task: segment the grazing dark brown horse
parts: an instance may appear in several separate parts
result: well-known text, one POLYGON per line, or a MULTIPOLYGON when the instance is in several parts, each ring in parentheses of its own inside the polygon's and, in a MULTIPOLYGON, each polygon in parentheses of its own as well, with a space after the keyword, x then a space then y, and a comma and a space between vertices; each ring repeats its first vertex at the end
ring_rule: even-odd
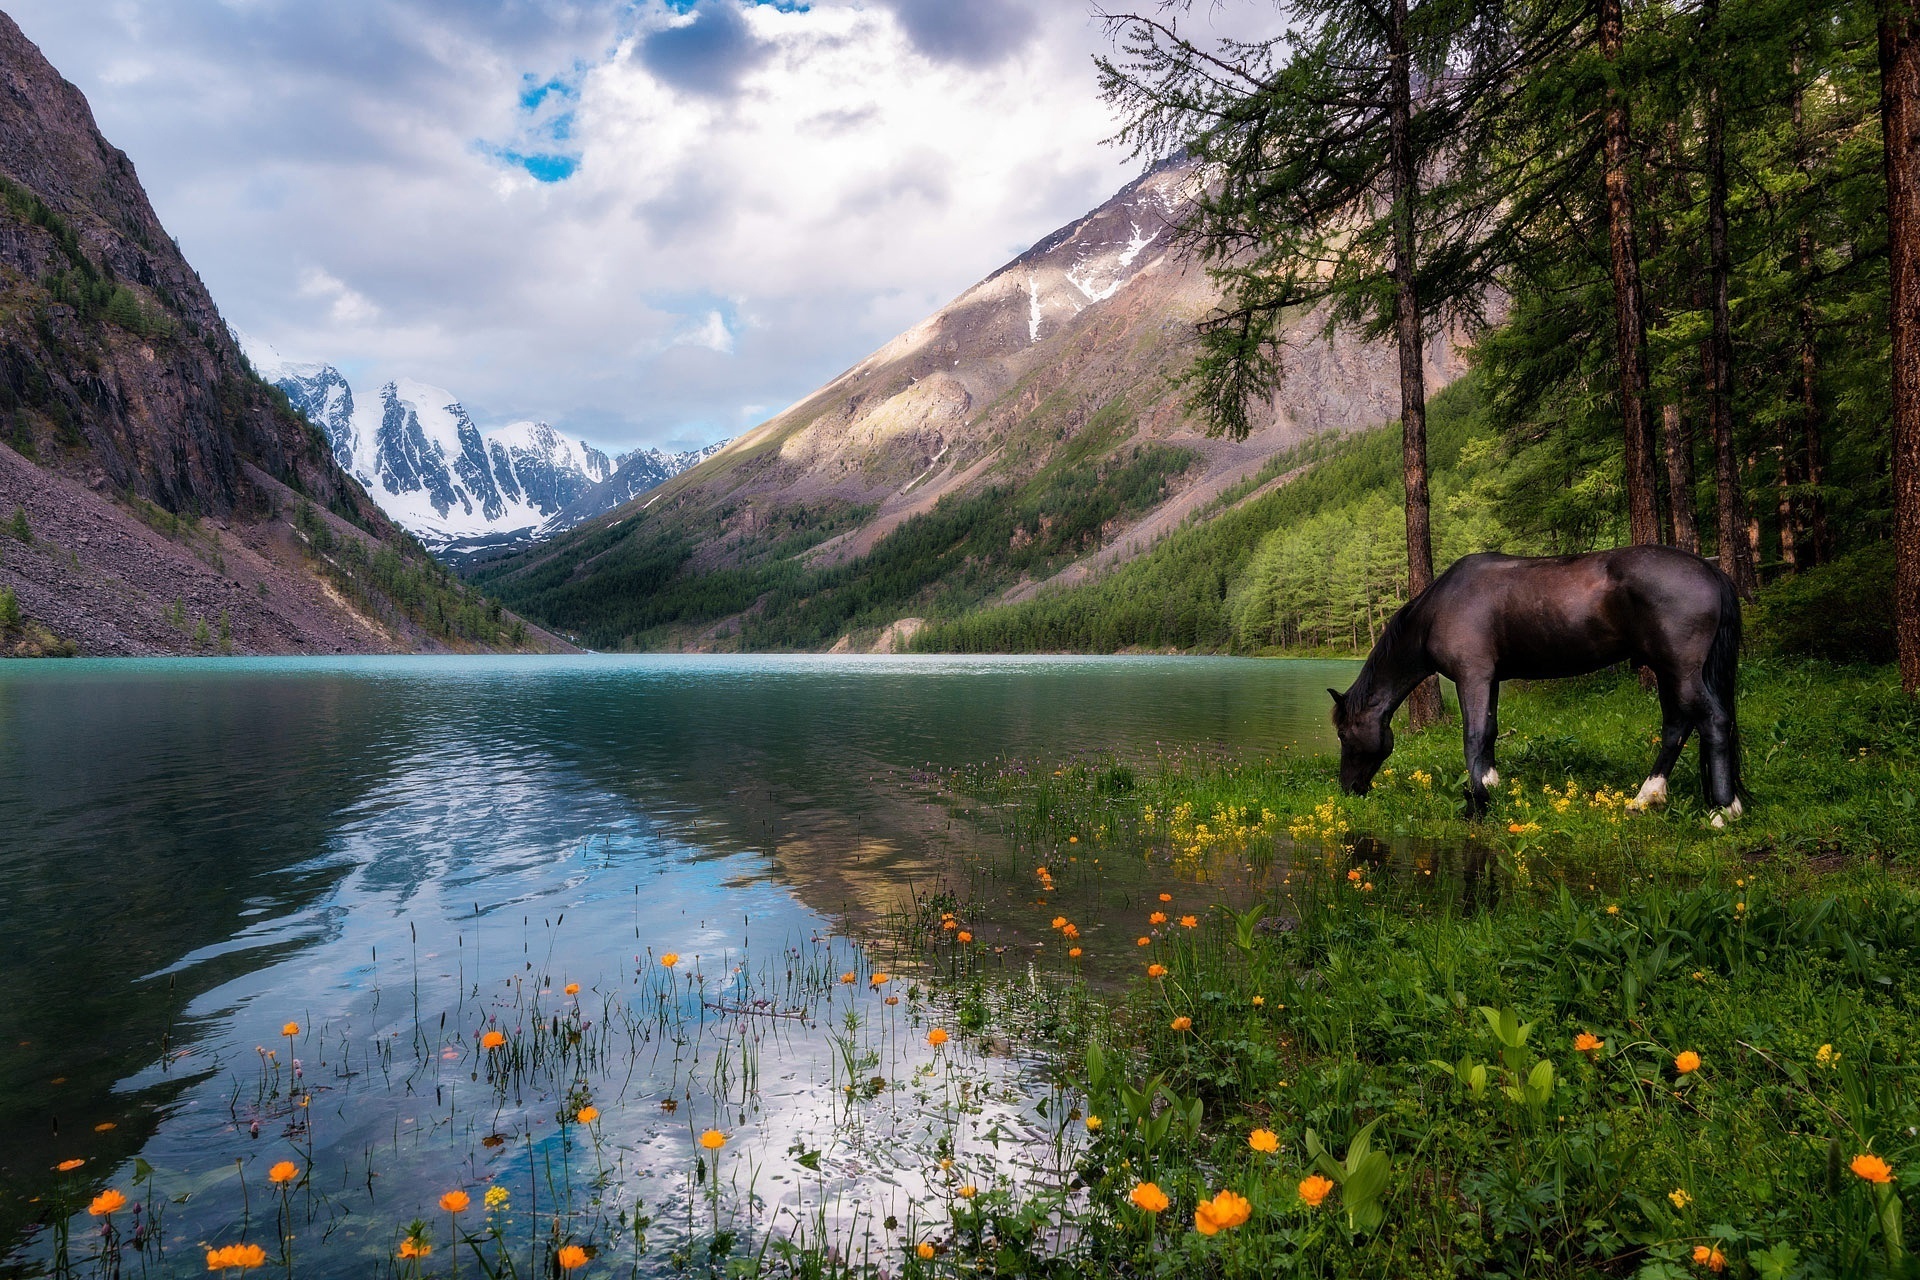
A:
POLYGON ((1702 790, 1716 826, 1741 813, 1735 693, 1741 607, 1728 576, 1698 556, 1663 546, 1636 546, 1574 556, 1532 558, 1486 553, 1463 557, 1389 620, 1352 686, 1344 694, 1330 689, 1341 748, 1340 783, 1349 794, 1364 794, 1393 747, 1392 714, 1416 686, 1437 672, 1457 685, 1463 719, 1470 814, 1482 816, 1498 778, 1494 759, 1499 683, 1504 680, 1571 677, 1628 660, 1653 671, 1663 712, 1663 737, 1657 760, 1631 806, 1639 810, 1665 802, 1670 772, 1692 731, 1699 730, 1702 790))

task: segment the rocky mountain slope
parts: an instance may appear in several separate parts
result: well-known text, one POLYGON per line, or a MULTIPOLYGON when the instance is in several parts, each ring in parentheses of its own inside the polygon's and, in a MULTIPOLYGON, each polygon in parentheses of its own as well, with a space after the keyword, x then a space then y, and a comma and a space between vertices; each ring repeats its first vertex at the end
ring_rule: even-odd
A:
MULTIPOLYGON (((1197 174, 1178 161, 1151 170, 1090 214, 1059 230, 825 386, 648 495, 518 557, 486 567, 477 578, 518 608, 599 647, 856 647, 897 643, 925 618, 942 616, 1091 576, 1144 551, 1182 522, 1210 512, 1288 450, 1316 434, 1353 431, 1397 415, 1396 360, 1390 348, 1341 333, 1323 342, 1317 315, 1296 322, 1285 380, 1260 430, 1241 443, 1207 437, 1187 415, 1174 378, 1190 361, 1193 326, 1218 300, 1205 270, 1180 246, 1174 231, 1197 174)), ((1464 369, 1448 335, 1435 335, 1427 355, 1429 385, 1440 389, 1464 369)))
POLYGON ((156 218, 129 159, 101 137, 84 96, 57 73, 11 19, 0 13, 0 524, 0 653, 66 652, 373 651, 538 644, 540 637, 445 575, 335 463, 325 438, 252 374, 205 287, 156 218))
POLYGON ((636 450, 612 459, 586 442, 567 439, 546 422, 521 422, 482 432, 453 393, 415 381, 390 381, 373 393, 359 392, 332 364, 289 362, 264 343, 241 339, 258 375, 284 392, 291 403, 324 431, 340 466, 357 479, 385 514, 446 560, 527 545, 603 513, 702 461, 720 447, 670 454, 657 449, 636 450))

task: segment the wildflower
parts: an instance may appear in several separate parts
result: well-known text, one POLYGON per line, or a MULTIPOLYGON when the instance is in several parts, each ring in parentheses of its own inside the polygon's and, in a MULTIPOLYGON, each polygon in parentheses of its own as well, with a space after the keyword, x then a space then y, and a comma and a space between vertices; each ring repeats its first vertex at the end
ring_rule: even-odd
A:
POLYGON ((442 1210, 456 1214, 465 1210, 470 1206, 470 1198, 464 1190, 455 1189, 444 1194, 439 1199, 439 1206, 442 1210))
POLYGON ((556 1261, 562 1270, 574 1270, 584 1266, 589 1260, 586 1250, 578 1245, 568 1245, 561 1247, 556 1256, 556 1261))
POLYGON ((1173 899, 1171 894, 1163 892, 1158 895, 1159 901, 1166 903, 1170 903, 1173 899))
POLYGON ((249 1269, 263 1265, 266 1259, 265 1250, 259 1244, 236 1244, 208 1250, 206 1257, 208 1271, 220 1271, 232 1269, 249 1269))
POLYGON ((1137 939, 1137 946, 1144 947, 1150 945, 1151 939, 1145 936, 1143 936, 1137 939))
POLYGON ((1197 927, 1197 917, 1193 915, 1182 915, 1179 920, 1179 924, 1184 928, 1191 929, 1197 927))
POLYGON ((1352 868, 1347 874, 1347 880, 1354 882, 1359 882, 1362 878, 1362 872, 1357 868, 1352 868))
POLYGON ((300 1028, 297 1022, 289 1021, 283 1025, 281 1033, 283 1036, 291 1038, 300 1034, 300 1028))
POLYGON ((936 1251, 933 1243, 922 1241, 916 1248, 916 1255, 923 1260, 931 1260, 935 1257, 936 1251))
POLYGON ((1362 884, 1361 889, 1365 892, 1372 892, 1374 888, 1373 884, 1370 880, 1362 884))
POLYGON ((127 1205, 127 1197, 117 1189, 108 1189, 93 1198, 89 1205, 88 1211, 91 1216, 99 1217, 108 1216, 127 1205))
POLYGON ((1816 1054, 1816 1063, 1822 1067, 1831 1069, 1837 1066, 1841 1058, 1840 1054, 1834 1050, 1832 1044, 1822 1044, 1816 1054))
POLYGON ((1078 844, 1078 836, 1069 836, 1069 844, 1078 844))
POLYGON ((1335 1185, 1330 1179, 1318 1174, 1314 1174, 1298 1183, 1297 1191, 1300 1199, 1310 1207, 1318 1208, 1334 1189, 1335 1185))
POLYGON ((1056 916, 1051 923, 1051 927, 1056 930, 1061 930, 1065 928, 1068 923, 1067 917, 1062 916, 1056 916))
POLYGON ((1883 1158, 1871 1153, 1863 1153, 1854 1157, 1849 1166, 1855 1175, 1869 1182, 1877 1184, 1887 1184, 1892 1182, 1893 1174, 1890 1166, 1883 1158))
POLYGON ((930 1046, 938 1048, 948 1042, 949 1036, 945 1029, 936 1027, 928 1032, 927 1041, 930 1046))
POLYGON ((84 1165, 85 1160, 80 1158, 76 1158, 60 1162, 56 1167, 59 1172, 69 1172, 84 1165))
POLYGON ((1734 909, 1736 914, 1745 912, 1746 904, 1742 901, 1740 902, 1736 902, 1734 909))
POLYGON ((1130 1201, 1137 1207, 1151 1214, 1157 1214, 1164 1211, 1169 1205, 1170 1201, 1163 1191, 1153 1182, 1141 1182, 1136 1185, 1129 1194, 1130 1201))
POLYGON ((488 1188, 484 1197, 485 1206, 490 1211, 496 1211, 506 1207, 509 1201, 509 1194, 505 1187, 499 1185, 495 1185, 488 1188))
POLYGON ((580 990, 580 985, 577 983, 568 983, 564 989, 564 994, 571 996, 577 996, 580 990))
POLYGON ((869 981, 870 987, 877 989, 890 981, 890 974, 883 972, 876 972, 870 976, 869 981))
POLYGON ((1519 834, 1523 833, 1525 829, 1523 825, 1517 822, 1510 822, 1508 828, 1510 834, 1519 834))
POLYGON ((1689 1074, 1697 1070, 1703 1064, 1699 1053, 1690 1050, 1679 1053, 1674 1060, 1675 1069, 1681 1075, 1689 1074))
POLYGON ((1251 1149, 1264 1153, 1271 1154, 1278 1150, 1279 1142, 1277 1135, 1272 1131, 1264 1129, 1254 1129, 1249 1136, 1248 1143, 1251 1149))
POLYGON ((1263 995, 1256 995, 1252 997, 1251 1004, 1256 1008, 1264 1007, 1265 1000, 1263 995))
POLYGON ((679 953, 669 952, 663 954, 660 958, 660 963, 663 967, 671 969, 677 964, 680 958, 679 953))
POLYGON ((884 1003, 888 1006, 896 1006, 899 1002, 899 996, 890 995, 885 998, 884 1003))
POLYGON ((1164 965, 1157 963, 1148 965, 1147 973, 1150 978, 1160 978, 1164 976, 1167 971, 1164 965))
POLYGON ((1169 917, 1165 912, 1159 911, 1155 911, 1150 914, 1149 920, 1150 925, 1158 926, 1166 923, 1169 917))
POLYGON ((840 984, 853 984, 856 980, 856 974, 852 971, 844 972, 840 977, 840 984))
POLYGON ((1412 780, 1422 786, 1430 788, 1432 783, 1432 778, 1430 774, 1424 770, 1416 770, 1409 775, 1412 780))
POLYGON ((961 944, 970 944, 974 939, 974 935, 968 931, 962 930, 957 935, 957 941, 961 944))
POLYGON ((1668 1194, 1668 1198, 1677 1210, 1684 1210, 1692 1203, 1693 1199, 1689 1193, 1683 1188, 1677 1188, 1668 1194))
POLYGON ((1694 1263, 1716 1273, 1724 1270, 1726 1266, 1725 1256, 1718 1249, 1703 1244, 1695 1247, 1692 1253, 1692 1259, 1694 1263))
POLYGON ((977 1194, 977 1188, 971 1184, 960 1186, 955 1193, 962 1199, 969 1199, 974 1198, 977 1194))
POLYGON ((1097 1115, 1089 1114, 1085 1119, 1084 1123, 1089 1132, 1098 1132, 1102 1127, 1104 1122, 1101 1117, 1097 1115))
POLYGON ((483 1049, 490 1050, 502 1047, 507 1042, 504 1034, 498 1030, 487 1030, 481 1038, 481 1045, 483 1049))
POLYGON ((1618 916, 1621 910, 1617 904, 1610 904, 1607 908, 1607 913, 1611 916, 1618 916))
POLYGON ((1692 978, 1696 981, 1705 981, 1705 976, 1702 971, 1693 971, 1692 978))
POLYGON ((1070 949, 1068 953, 1070 958, 1079 959, 1083 953, 1083 949, 1077 946, 1070 949))
POLYGON ((431 1245, 426 1241, 410 1235, 402 1241, 397 1252, 399 1257, 407 1259, 412 1259, 424 1257, 431 1253, 431 1245))
POLYGON ((957 922, 950 916, 943 920, 942 925, 943 931, 952 931, 958 928, 957 922))
POLYGON ((298 1176, 298 1168, 292 1161, 282 1161, 273 1165, 268 1174, 270 1182, 277 1184, 284 1184, 295 1180, 298 1176))
POLYGON ((590 1125, 599 1118, 600 1114, 596 1106, 588 1105, 580 1108, 575 1117, 578 1123, 590 1125))
POLYGON ((1250 1218, 1251 1202, 1231 1190, 1222 1190, 1210 1201, 1204 1201, 1196 1207, 1194 1217, 1195 1227, 1201 1234, 1210 1236, 1243 1224, 1250 1218))
POLYGON ((1588 1032, 1583 1031, 1574 1038, 1573 1046, 1576 1051, 1586 1053, 1595 1053, 1604 1047, 1605 1041, 1588 1032))
POLYGON ((1170 1024, 1172 1030, 1184 1032, 1190 1030, 1192 1025, 1192 1019, 1184 1014, 1173 1019, 1170 1024))
POLYGON ((725 1144, 728 1138, 721 1131, 710 1129, 703 1132, 698 1139, 700 1146, 708 1150, 720 1150, 725 1144))
POLYGON ((1070 940, 1078 939, 1080 935, 1079 929, 1074 925, 1070 923, 1063 927, 1062 932, 1064 937, 1070 940))

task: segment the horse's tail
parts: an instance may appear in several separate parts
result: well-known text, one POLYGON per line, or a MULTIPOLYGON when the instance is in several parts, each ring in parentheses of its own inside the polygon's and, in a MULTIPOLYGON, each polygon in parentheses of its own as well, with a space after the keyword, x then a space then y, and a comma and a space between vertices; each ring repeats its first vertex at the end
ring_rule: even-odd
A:
POLYGON ((1729 724, 1729 759, 1735 796, 1746 796, 1741 777, 1739 732, 1736 711, 1738 658, 1742 629, 1741 604, 1733 582, 1725 573, 1716 571, 1719 591, 1719 620, 1709 648, 1703 673, 1708 695, 1717 708, 1726 714, 1729 724))

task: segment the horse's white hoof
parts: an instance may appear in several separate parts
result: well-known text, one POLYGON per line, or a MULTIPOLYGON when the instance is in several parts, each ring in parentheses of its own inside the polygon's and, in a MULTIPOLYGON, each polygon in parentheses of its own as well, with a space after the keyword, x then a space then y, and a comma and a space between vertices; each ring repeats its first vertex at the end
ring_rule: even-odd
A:
POLYGON ((1731 818, 1738 818, 1743 816, 1744 810, 1743 806, 1738 797, 1735 797, 1727 808, 1727 812, 1731 818))
POLYGON ((1710 820, 1710 825, 1716 829, 1724 829, 1726 825, 1726 819, 1722 811, 1716 811, 1712 816, 1710 820))
POLYGON ((1666 804, 1668 797, 1668 786, 1666 777, 1650 776, 1644 783, 1637 795, 1627 806, 1630 810, 1643 811, 1666 804))

